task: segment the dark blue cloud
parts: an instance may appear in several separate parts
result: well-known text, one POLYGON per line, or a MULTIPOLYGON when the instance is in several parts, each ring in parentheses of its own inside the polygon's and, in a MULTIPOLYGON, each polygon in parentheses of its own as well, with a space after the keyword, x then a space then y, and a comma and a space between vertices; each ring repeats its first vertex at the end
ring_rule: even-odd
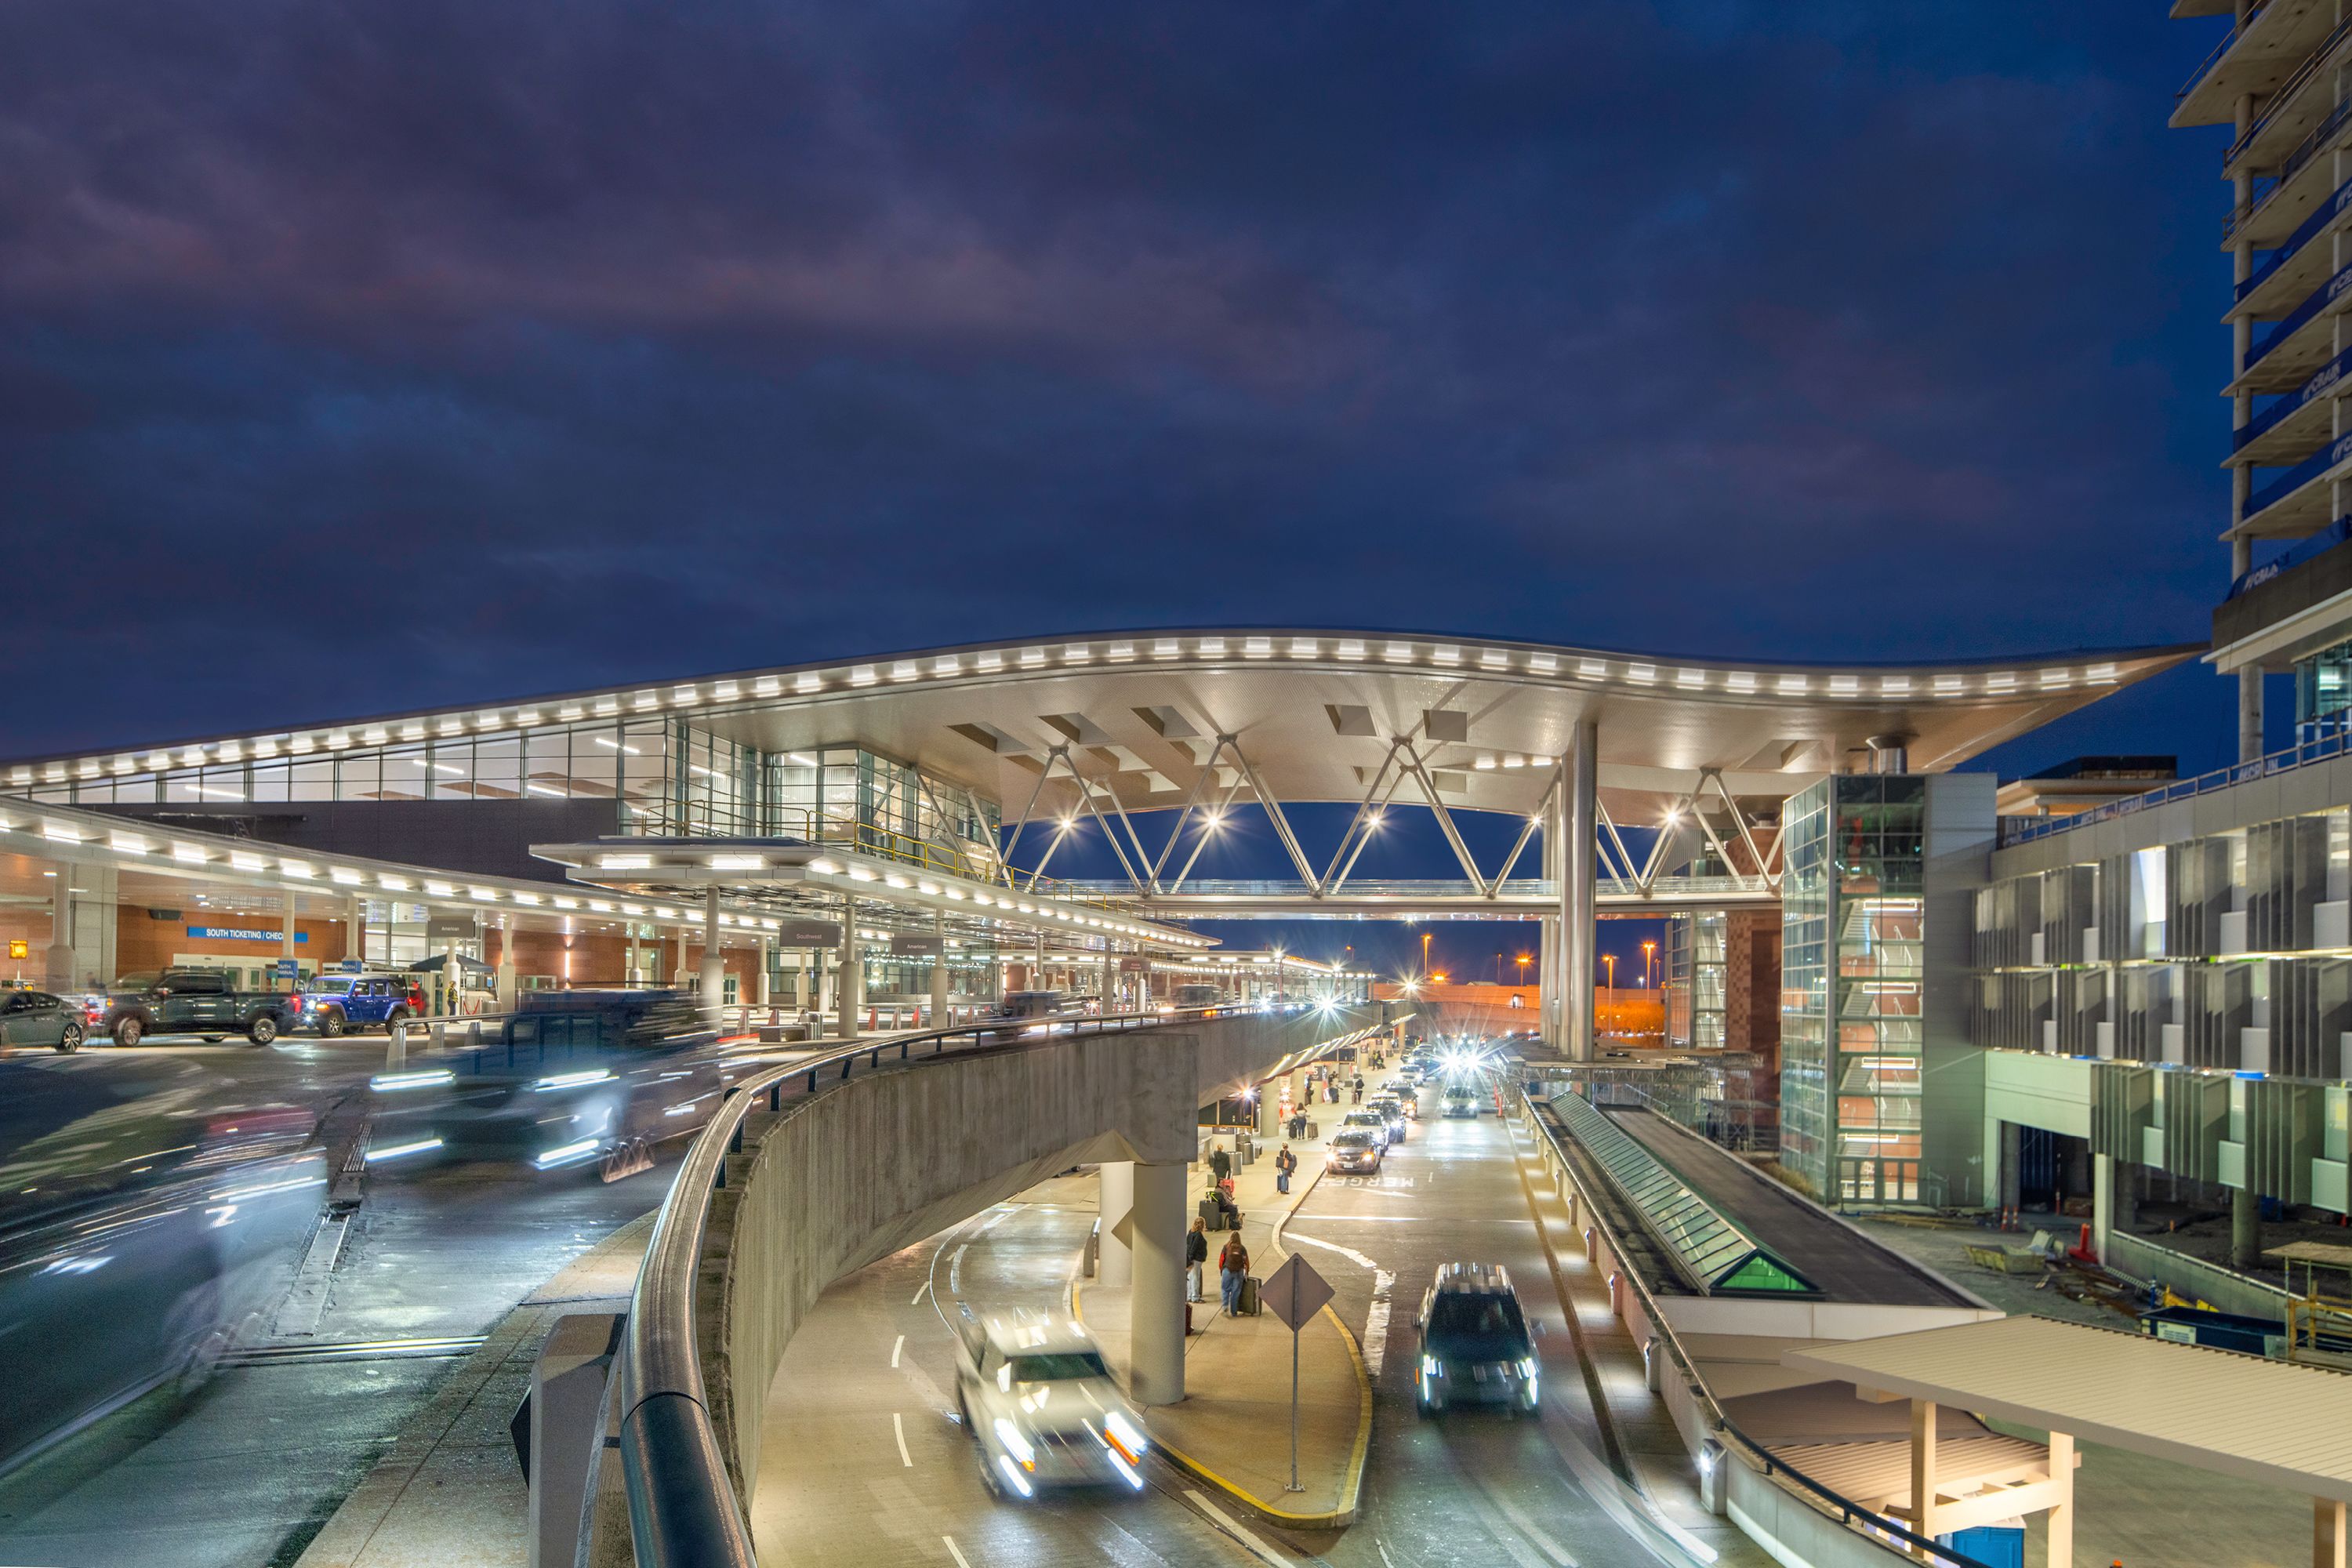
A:
MULTIPOLYGON (((0 15, 0 509, 16 575, 55 609, 58 637, 18 639, 11 751, 1068 626, 1243 621, 1434 626, 1605 645, 1842 658, 1974 654, 2197 637, 2221 581, 2223 289, 2211 138, 2165 131, 2172 88, 2210 40, 2147 7, 1671 5, 1565 7, 615 5, 80 2, 0 15)), ((2227 693, 2200 672, 2168 681, 2169 700, 2076 725, 2085 744, 2216 758, 2227 744, 2227 693)))

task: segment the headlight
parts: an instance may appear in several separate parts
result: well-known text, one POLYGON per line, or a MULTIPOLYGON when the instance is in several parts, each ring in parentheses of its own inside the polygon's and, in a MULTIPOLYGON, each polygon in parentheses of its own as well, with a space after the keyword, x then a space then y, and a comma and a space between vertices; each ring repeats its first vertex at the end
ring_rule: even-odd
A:
POLYGON ((1118 1411, 1112 1411, 1106 1415, 1104 1425, 1109 1437, 1129 1462, 1139 1461, 1148 1447, 1147 1440, 1118 1411))
POLYGON ((1437 1358, 1424 1353, 1421 1359, 1421 1371, 1424 1377, 1442 1375, 1442 1366, 1437 1358))
POLYGON ((1532 1357, 1520 1359, 1517 1364, 1517 1370, 1522 1377, 1532 1380, 1538 1375, 1538 1365, 1532 1357))
POLYGON ((1034 1468, 1034 1449, 1010 1419, 999 1415, 993 1422, 992 1429, 1001 1446, 1025 1468, 1034 1468))
POLYGON ((1033 1496, 1033 1489, 1019 1468, 1007 1455, 1000 1454, 996 1458, 996 1467, 1021 1497, 1027 1498, 1033 1496))
POLYGON ((451 1069, 426 1069, 419 1071, 380 1074, 372 1076, 369 1088, 377 1091, 394 1091, 446 1085, 454 1081, 455 1074, 451 1069))
POLYGON ((585 1139, 548 1149, 534 1158, 534 1163, 541 1171, 572 1163, 592 1157, 599 1151, 596 1139, 585 1139))
POLYGON ((606 1068, 551 1075, 538 1079, 533 1087, 535 1093, 585 1086, 612 1079, 614 1075, 606 1068))

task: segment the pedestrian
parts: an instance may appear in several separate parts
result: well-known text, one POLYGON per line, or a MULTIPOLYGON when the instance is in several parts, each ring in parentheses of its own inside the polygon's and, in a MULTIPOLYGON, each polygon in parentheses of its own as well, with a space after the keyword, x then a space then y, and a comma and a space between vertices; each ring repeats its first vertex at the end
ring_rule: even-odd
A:
POLYGON ((1292 1174, 1297 1167, 1297 1158, 1286 1142, 1276 1157, 1277 1192, 1286 1194, 1289 1193, 1292 1174))
POLYGON ((1222 1293, 1221 1310, 1228 1316, 1238 1315, 1244 1281, 1246 1278, 1250 1261, 1246 1249, 1237 1231, 1225 1243, 1219 1255, 1222 1293))
POLYGON ((1208 1255, 1204 1218, 1195 1217, 1186 1237, 1185 1254, 1188 1301, 1197 1303, 1202 1301, 1203 1269, 1208 1255))
POLYGON ((1222 1145, 1214 1145, 1210 1155, 1210 1165, 1217 1182, 1222 1183, 1228 1177, 1231 1170, 1231 1156, 1222 1145))
POLYGON ((1361 1080, 1358 1079, 1353 1088, 1351 1103, 1360 1105, 1363 1099, 1363 1086, 1361 1080))

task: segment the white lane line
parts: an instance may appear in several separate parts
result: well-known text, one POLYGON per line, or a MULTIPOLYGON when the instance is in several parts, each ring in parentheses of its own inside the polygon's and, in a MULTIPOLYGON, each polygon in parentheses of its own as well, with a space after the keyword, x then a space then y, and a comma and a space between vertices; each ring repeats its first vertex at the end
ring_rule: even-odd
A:
POLYGON ((1495 1504, 1514 1527, 1531 1541, 1561 1568, 1579 1568, 1578 1560, 1565 1548, 1537 1525, 1526 1512, 1504 1498, 1489 1493, 1495 1504))
POLYGON ((1368 1310, 1365 1332, 1360 1349, 1370 1383, 1378 1384, 1384 1357, 1391 1308, 1391 1290, 1396 1277, 1392 1271, 1375 1268, 1373 1297, 1368 1310))
POLYGON ((900 1334, 896 1339, 890 1356, 889 1366, 895 1370, 899 1366, 901 1353, 905 1341, 905 1334, 900 1334))
POLYGON ((960 1273, 961 1265, 970 1243, 959 1245, 950 1258, 950 1295, 961 1299, 960 1273))
POLYGON ((910 1306, 919 1305, 924 1299, 931 1290, 931 1283, 928 1279, 915 1294, 910 1302, 910 1306))
POLYGON ((1261 1540, 1218 1508, 1198 1490, 1187 1488, 1183 1493, 1197 1508, 1260 1559, 1279 1568, 1289 1568, 1289 1562, 1276 1553, 1261 1540))
POLYGON ((895 1437, 904 1468, 912 1468, 912 1462, 905 1441, 902 1417, 899 1413, 894 1412, 892 1416, 895 1437))
POLYGON ((1385 1547, 1379 1539, 1375 1537, 1375 1546, 1385 1568, 1394 1568, 1394 1563, 1385 1547))
POLYGON ((1286 1240, 1319 1247, 1341 1255, 1367 1270, 1377 1270, 1377 1265, 1372 1258, 1359 1251, 1332 1242, 1293 1233, 1286 1233, 1286 1240))
POLYGON ((943 1535, 941 1539, 959 1568, 971 1568, 971 1564, 958 1546, 951 1536, 943 1535))

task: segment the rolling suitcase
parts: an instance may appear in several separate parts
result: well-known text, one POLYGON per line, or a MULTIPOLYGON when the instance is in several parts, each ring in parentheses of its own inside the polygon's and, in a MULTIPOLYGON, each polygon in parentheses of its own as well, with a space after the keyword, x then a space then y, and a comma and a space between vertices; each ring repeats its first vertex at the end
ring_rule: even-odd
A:
POLYGON ((1224 1229, 1222 1208, 1213 1197, 1205 1197, 1200 1201, 1198 1210, 1199 1215, 1205 1223, 1205 1228, 1211 1232, 1218 1232, 1224 1229))
POLYGON ((1239 1315, 1253 1316, 1260 1315, 1262 1309, 1260 1295, 1261 1281, 1258 1277, 1244 1275, 1244 1281, 1240 1293, 1239 1315))

